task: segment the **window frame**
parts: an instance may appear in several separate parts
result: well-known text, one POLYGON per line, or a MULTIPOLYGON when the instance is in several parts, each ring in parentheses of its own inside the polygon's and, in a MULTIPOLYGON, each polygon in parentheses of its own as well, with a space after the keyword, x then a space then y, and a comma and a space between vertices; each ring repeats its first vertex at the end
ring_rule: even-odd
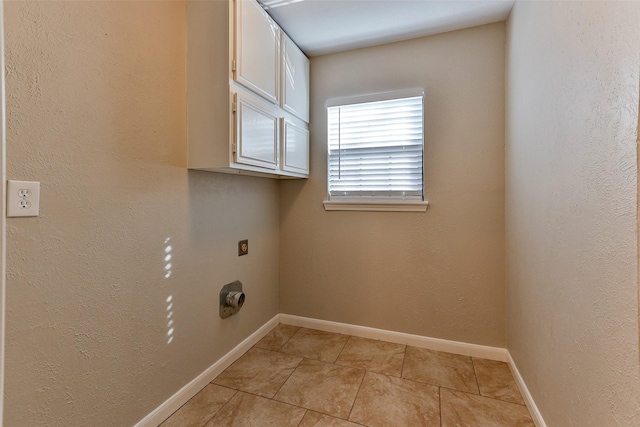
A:
POLYGON ((326 118, 325 125, 327 129, 326 144, 326 198, 323 202, 324 209, 328 211, 380 211, 425 212, 428 206, 428 202, 425 198, 424 165, 424 130, 425 126, 424 111, 425 90, 421 87, 403 90, 377 93, 330 99, 325 103, 325 110, 326 118), (354 197, 347 198, 341 197, 332 199, 329 193, 330 167, 329 162, 329 139, 328 130, 329 120, 328 111, 331 107, 392 100, 422 96, 422 200, 370 196, 354 197))

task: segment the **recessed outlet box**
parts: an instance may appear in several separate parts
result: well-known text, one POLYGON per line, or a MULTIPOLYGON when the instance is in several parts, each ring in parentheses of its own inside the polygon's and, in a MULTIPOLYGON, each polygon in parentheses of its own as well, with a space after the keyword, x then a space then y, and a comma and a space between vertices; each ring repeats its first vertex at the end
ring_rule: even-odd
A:
POLYGON ((7 217, 34 217, 39 215, 39 206, 40 182, 18 181, 9 180, 7 183, 7 217))
POLYGON ((246 239, 238 242, 238 256, 248 255, 248 240, 246 239))
POLYGON ((223 319, 227 318, 236 313, 241 309, 245 301, 245 295, 242 289, 242 283, 239 281, 235 281, 224 286, 220 292, 219 303, 219 316, 223 319))

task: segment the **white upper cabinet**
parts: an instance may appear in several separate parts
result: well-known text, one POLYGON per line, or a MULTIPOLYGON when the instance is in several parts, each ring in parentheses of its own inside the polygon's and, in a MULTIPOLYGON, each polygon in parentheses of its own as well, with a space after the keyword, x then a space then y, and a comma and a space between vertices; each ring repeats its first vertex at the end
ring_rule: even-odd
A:
POLYGON ((236 0, 236 34, 234 58, 235 64, 234 79, 241 84, 258 94, 275 103, 279 103, 280 77, 280 46, 281 32, 278 26, 256 1, 236 0))
POLYGON ((282 63, 281 67, 282 79, 282 108, 298 117, 305 122, 309 122, 309 60, 305 55, 283 31, 282 34, 282 63))
POLYGON ((234 174, 245 174, 279 179, 306 178, 309 173, 309 132, 308 121, 309 61, 273 20, 255 0, 187 0, 187 116, 188 168, 234 174))

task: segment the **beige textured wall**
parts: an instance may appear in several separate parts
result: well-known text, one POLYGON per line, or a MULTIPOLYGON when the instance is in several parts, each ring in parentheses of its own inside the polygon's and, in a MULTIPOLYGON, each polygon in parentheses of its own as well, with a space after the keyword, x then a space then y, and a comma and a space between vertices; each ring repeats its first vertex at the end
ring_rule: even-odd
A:
POLYGON ((8 137, 8 178, 41 181, 41 217, 8 220, 6 375, 5 426, 119 426, 137 422, 278 312, 278 185, 272 180, 186 171, 185 67, 185 2, 5 2, 6 18, 8 137), (218 289, 237 278, 244 282, 247 301, 240 314, 224 321, 218 318, 218 289), (172 297, 174 340, 168 345, 168 297, 172 297), (165 279, 165 247, 172 245, 172 277, 165 279), (250 255, 237 258, 237 240, 250 239, 250 255))
POLYGON ((280 261, 281 311, 285 313, 428 336, 501 347, 505 347, 504 265, 504 82, 505 24, 500 23, 420 39, 311 58, 311 174, 307 181, 283 182, 281 186, 281 257, 280 261), (374 212, 326 212, 321 204, 326 197, 326 101, 330 98, 416 87, 425 87, 425 193, 430 205, 426 213, 374 212))
POLYGON ((506 167, 506 228, 508 311, 508 347, 548 426, 640 426, 640 368, 638 364, 638 285, 636 180, 637 176, 636 147, 640 66, 640 4, 636 2, 516 2, 508 26, 508 77, 506 167))

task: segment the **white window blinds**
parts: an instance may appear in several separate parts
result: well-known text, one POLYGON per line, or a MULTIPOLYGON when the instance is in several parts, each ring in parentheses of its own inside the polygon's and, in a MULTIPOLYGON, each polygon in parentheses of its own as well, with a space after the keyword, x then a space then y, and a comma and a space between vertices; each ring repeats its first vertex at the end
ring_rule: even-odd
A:
POLYGON ((328 107, 328 183, 330 200, 346 199, 423 200, 423 96, 421 92, 418 96, 413 96, 331 106, 328 107))

